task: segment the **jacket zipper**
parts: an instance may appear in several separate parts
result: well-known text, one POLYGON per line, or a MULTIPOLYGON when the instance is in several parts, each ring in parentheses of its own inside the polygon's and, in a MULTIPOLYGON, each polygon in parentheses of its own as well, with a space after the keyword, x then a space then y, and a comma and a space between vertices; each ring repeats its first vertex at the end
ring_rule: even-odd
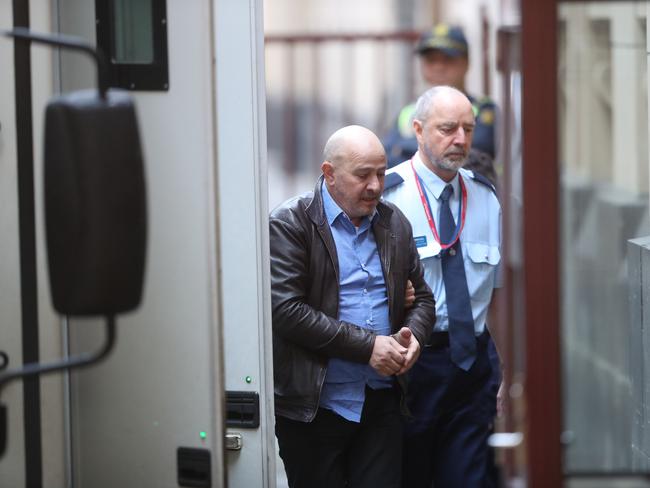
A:
MULTIPOLYGON (((340 291, 339 288, 339 270, 337 264, 334 259, 330 243, 326 237, 326 233, 321 226, 317 226, 318 232, 326 247, 329 258, 334 270, 337 292, 337 297, 340 291)), ((317 414, 318 407, 320 404, 320 399, 326 374, 327 367, 321 367, 321 378, 319 378, 319 386, 316 400, 315 409, 309 420, 311 422, 317 414)), ((336 314, 338 317, 338 301, 337 299, 336 314)))

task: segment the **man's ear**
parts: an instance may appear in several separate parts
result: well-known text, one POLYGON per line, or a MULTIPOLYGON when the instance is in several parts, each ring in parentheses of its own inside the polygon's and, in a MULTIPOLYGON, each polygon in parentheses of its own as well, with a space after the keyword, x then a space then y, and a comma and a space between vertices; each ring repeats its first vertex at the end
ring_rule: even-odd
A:
POLYGON ((331 162, 327 161, 324 161, 321 165, 321 170, 327 183, 332 184, 334 180, 334 168, 331 162))
POLYGON ((413 122, 413 128, 418 144, 420 144, 422 136, 423 128, 423 124, 420 120, 414 119, 413 122))

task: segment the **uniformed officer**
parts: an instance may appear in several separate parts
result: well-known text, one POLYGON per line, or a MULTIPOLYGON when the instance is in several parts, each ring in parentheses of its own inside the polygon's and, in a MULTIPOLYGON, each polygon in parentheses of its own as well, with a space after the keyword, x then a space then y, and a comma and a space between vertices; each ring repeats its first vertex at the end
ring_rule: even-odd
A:
POLYGON ((436 320, 432 339, 423 349, 419 360, 410 372, 407 403, 413 417, 405 425, 403 486, 411 488, 426 487, 463 488, 486 487, 495 481, 491 474, 487 441, 496 406, 496 394, 492 379, 493 368, 488 345, 492 342, 485 324, 494 289, 500 282, 501 210, 493 186, 481 175, 462 168, 468 155, 476 125, 471 103, 462 92, 450 86, 436 86, 424 93, 416 102, 413 126, 419 149, 413 157, 389 171, 386 177, 383 198, 397 205, 411 222, 415 242, 424 267, 424 276, 436 299, 436 320))
MULTIPOLYGON (((471 102, 476 121, 472 147, 488 155, 494 160, 495 154, 495 104, 487 97, 475 97, 465 92, 465 78, 469 64, 468 44, 461 27, 439 24, 422 33, 415 52, 419 55, 422 78, 431 86, 444 85, 453 86, 466 94, 471 102)), ((417 151, 417 141, 413 132, 413 115, 415 104, 409 104, 401 110, 394 125, 383 141, 387 155, 389 168, 411 157, 417 151)))

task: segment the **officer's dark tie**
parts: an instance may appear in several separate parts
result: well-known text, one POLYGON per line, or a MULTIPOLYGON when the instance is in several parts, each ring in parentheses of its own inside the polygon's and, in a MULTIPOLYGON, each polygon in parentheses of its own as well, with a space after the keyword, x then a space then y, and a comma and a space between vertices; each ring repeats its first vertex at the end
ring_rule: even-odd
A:
MULTIPOLYGON (((442 273, 445 286, 449 323, 450 351, 452 362, 464 370, 469 370, 475 361, 476 355, 476 343, 474 331, 474 324, 467 283, 463 262, 463 255, 459 238, 453 247, 443 251, 441 259, 442 273)), ((450 209, 449 200, 453 193, 453 187, 447 184, 440 196, 439 218, 441 243, 446 244, 451 242, 454 238, 456 226, 450 209)))

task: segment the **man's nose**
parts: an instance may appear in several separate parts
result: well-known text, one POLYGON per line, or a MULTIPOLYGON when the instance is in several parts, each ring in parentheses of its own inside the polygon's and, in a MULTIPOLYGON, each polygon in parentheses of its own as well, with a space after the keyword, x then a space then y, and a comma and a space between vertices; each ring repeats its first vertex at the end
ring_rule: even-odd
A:
POLYGON ((463 127, 459 127, 456 131, 453 142, 456 145, 460 145, 464 146, 468 140, 469 136, 468 134, 463 127))
POLYGON ((370 178, 367 186, 368 190, 374 191, 375 192, 379 192, 381 189, 381 183, 379 178, 376 174, 370 178))

